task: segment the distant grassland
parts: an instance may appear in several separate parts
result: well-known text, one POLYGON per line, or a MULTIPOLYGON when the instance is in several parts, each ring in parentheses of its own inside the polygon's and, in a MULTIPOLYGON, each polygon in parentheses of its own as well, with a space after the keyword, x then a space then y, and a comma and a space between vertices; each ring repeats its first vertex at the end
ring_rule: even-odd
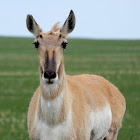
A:
MULTIPOLYGON (((87 73, 91 74, 100 75, 104 77, 112 83, 118 87, 125 97, 127 105, 126 113, 123 121, 123 125, 120 131, 118 139, 121 140, 140 140, 140 41, 107 41, 101 40, 69 39, 67 48, 64 53, 65 59, 65 67, 66 73, 71 75, 78 74, 87 73)), ((38 54, 33 45, 32 46, 33 38, 8 38, 0 37, 0 140, 28 140, 27 121, 27 112, 30 100, 34 92, 39 84, 39 71, 38 54)))

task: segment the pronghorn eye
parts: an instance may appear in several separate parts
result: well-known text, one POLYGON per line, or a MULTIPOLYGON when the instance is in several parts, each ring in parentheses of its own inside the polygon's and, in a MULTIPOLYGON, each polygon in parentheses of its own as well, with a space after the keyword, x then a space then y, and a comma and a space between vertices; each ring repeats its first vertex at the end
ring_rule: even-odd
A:
POLYGON ((43 38, 41 34, 40 37, 41 38, 43 38))
POLYGON ((68 43, 67 42, 63 42, 62 45, 63 49, 66 49, 66 47, 68 43))
POLYGON ((39 43, 40 42, 36 41, 32 43, 36 46, 34 47, 37 48, 39 47, 39 43))

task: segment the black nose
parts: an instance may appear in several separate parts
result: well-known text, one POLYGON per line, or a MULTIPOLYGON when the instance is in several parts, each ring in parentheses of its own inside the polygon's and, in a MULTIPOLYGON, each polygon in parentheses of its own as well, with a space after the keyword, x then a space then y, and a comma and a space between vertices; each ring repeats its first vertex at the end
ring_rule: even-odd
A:
POLYGON ((53 71, 47 71, 45 72, 44 73, 44 78, 53 79, 56 77, 56 73, 53 71))

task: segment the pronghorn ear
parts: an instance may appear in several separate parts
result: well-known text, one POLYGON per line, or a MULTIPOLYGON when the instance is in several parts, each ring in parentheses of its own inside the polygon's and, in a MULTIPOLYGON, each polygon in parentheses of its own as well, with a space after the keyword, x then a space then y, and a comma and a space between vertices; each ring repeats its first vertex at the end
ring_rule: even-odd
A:
POLYGON ((32 15, 27 15, 26 22, 27 27, 30 32, 33 33, 36 38, 40 33, 41 31, 42 33, 42 30, 39 26, 34 19, 32 15))
POLYGON ((73 11, 71 10, 69 15, 64 24, 60 30, 60 33, 65 37, 70 33, 72 32, 75 26, 75 16, 73 11))

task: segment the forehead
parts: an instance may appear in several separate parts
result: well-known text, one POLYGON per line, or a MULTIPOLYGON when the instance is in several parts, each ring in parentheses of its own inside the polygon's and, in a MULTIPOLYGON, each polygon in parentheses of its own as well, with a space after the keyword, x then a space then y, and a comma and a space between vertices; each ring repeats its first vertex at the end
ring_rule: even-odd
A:
POLYGON ((49 31, 51 32, 41 32, 40 35, 37 36, 36 40, 39 41, 40 45, 45 46, 51 46, 49 45, 53 46, 51 45, 55 46, 59 45, 64 41, 66 41, 66 37, 65 39, 59 32, 55 32, 49 31))

